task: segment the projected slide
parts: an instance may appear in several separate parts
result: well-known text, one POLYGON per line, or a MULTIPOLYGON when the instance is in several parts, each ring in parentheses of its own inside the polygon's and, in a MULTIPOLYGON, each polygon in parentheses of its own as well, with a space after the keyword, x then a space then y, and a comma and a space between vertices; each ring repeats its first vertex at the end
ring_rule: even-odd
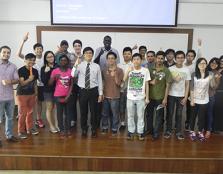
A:
POLYGON ((175 25, 176 7, 176 0, 51 0, 52 22, 54 24, 81 24, 104 25, 175 25))

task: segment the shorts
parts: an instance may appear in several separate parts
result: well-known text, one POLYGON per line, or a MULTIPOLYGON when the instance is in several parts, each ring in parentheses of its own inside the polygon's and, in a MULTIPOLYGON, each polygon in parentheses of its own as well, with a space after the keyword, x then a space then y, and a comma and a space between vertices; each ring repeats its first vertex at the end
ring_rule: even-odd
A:
POLYGON ((43 102, 44 100, 44 87, 42 86, 37 86, 38 92, 38 101, 43 102))

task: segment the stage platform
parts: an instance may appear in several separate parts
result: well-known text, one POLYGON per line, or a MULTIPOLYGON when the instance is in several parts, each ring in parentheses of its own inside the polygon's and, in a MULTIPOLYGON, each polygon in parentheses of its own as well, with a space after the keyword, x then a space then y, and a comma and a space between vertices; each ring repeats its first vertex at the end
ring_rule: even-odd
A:
MULTIPOLYGON (((213 135, 210 140, 203 143, 199 142, 191 142, 188 137, 184 140, 180 141, 173 137, 167 140, 162 137, 156 141, 152 141, 151 137, 147 136, 144 142, 136 139, 133 141, 126 140, 126 132, 121 132, 116 136, 112 136, 110 132, 106 135, 102 135, 98 130, 98 138, 91 138, 90 131, 88 137, 84 138, 81 136, 81 132, 76 129, 72 130, 73 138, 60 139, 58 135, 50 133, 46 128, 42 128, 38 136, 31 136, 27 139, 16 143, 8 143, 3 139, 3 146, 0 150, 0 170, 45 170, 90 171, 116 171, 120 172, 124 171, 135 172, 157 172, 192 173, 200 173, 223 174, 223 135, 213 135)), ((3 137, 2 132, 1 128, 1 137, 3 137)))

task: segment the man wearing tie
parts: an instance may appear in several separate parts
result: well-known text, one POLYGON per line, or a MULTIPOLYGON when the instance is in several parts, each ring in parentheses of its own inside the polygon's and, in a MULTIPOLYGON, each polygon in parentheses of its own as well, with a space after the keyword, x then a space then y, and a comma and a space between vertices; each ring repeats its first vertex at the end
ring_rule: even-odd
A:
POLYGON ((72 70, 72 71, 71 75, 74 77, 78 77, 78 81, 77 83, 80 88, 80 102, 81 122, 82 136, 87 136, 88 124, 87 126, 88 112, 88 104, 90 108, 91 118, 91 123, 92 137, 96 137, 97 135, 96 131, 98 118, 97 117, 97 113, 98 103, 102 101, 103 97, 103 90, 102 81, 101 70, 98 64, 92 62, 94 51, 91 47, 87 47, 83 50, 84 60, 84 61, 79 64, 78 58, 72 70))

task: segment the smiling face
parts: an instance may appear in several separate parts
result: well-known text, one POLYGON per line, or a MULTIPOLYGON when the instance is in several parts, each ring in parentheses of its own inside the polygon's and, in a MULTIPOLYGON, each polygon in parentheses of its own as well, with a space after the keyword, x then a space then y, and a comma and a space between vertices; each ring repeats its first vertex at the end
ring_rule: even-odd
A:
POLYGON ((62 57, 61 59, 60 57, 60 66, 63 67, 67 67, 69 63, 68 59, 66 57, 62 57))
POLYGON ((132 57, 132 55, 131 51, 124 51, 123 56, 125 62, 127 62, 131 61, 132 57))
POLYGON ((74 51, 75 53, 80 54, 81 52, 81 50, 82 48, 80 43, 76 43, 73 45, 74 51))
POLYGON ((110 36, 109 38, 108 36, 104 38, 103 43, 105 48, 111 48, 111 41, 112 43, 110 36))
POLYGON ((36 47, 34 51, 36 56, 38 57, 42 57, 43 49, 42 47, 36 47))
POLYGON ((177 55, 176 56, 176 64, 182 66, 185 60, 185 56, 183 54, 179 54, 177 55))
POLYGON ((200 71, 204 71, 207 67, 207 62, 205 60, 201 60, 198 65, 198 67, 200 71))
POLYGON ((87 62, 91 62, 91 61, 93 57, 93 52, 90 50, 86 51, 84 53, 84 58, 87 62))
POLYGON ((192 63, 195 57, 194 53, 190 52, 189 51, 186 57, 188 63, 192 63))
POLYGON ((48 53, 46 57, 47 62, 51 64, 54 63, 55 59, 54 55, 52 53, 48 53))
POLYGON ((107 61, 108 66, 111 66, 116 64, 116 59, 114 55, 110 54, 109 56, 108 54, 107 61))
POLYGON ((34 66, 35 64, 36 58, 34 57, 35 58, 30 58, 25 60, 26 66, 29 68, 34 66))
POLYGON ((154 62, 155 56, 153 53, 149 52, 148 54, 147 52, 147 61, 150 63, 154 62))
POLYGON ((155 63, 160 66, 163 65, 165 59, 163 55, 157 55, 155 59, 155 63))
POLYGON ((10 58, 11 52, 9 49, 5 48, 3 48, 0 53, 0 56, 2 60, 8 60, 10 58))

